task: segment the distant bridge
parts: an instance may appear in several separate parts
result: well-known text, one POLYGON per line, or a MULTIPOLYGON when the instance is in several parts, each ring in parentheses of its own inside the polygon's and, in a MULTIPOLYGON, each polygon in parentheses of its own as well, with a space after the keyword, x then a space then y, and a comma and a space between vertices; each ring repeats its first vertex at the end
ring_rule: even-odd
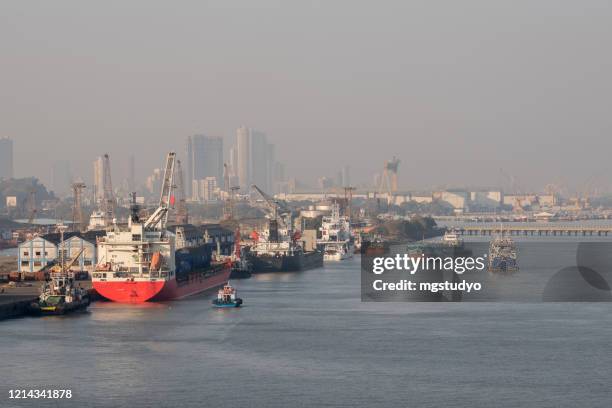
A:
POLYGON ((481 226, 467 226, 455 227, 454 229, 459 235, 476 236, 480 236, 501 235, 501 234, 513 236, 605 236, 612 235, 612 226, 595 226, 591 225, 587 226, 551 224, 549 225, 526 225, 510 226, 506 225, 502 226, 485 225, 481 226))

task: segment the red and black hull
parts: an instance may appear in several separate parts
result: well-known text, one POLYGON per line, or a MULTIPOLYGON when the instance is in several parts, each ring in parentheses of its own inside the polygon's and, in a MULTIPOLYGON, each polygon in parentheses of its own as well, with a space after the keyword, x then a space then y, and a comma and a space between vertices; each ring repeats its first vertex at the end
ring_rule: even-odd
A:
POLYGON ((132 281, 128 279, 124 281, 108 281, 94 280, 93 287, 100 295, 109 300, 122 303, 142 303, 152 301, 168 301, 181 299, 223 286, 228 280, 232 269, 228 263, 211 267, 204 271, 196 271, 166 280, 132 281))

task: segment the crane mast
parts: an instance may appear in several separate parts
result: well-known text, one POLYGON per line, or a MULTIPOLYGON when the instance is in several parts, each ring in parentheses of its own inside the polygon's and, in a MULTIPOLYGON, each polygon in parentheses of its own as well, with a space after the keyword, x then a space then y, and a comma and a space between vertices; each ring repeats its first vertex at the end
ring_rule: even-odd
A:
POLYGON ((162 187, 161 189, 159 205, 150 217, 145 221, 144 226, 145 229, 162 231, 165 227, 167 223, 169 208, 174 197, 172 196, 174 172, 176 157, 176 153, 170 152, 167 156, 162 187))

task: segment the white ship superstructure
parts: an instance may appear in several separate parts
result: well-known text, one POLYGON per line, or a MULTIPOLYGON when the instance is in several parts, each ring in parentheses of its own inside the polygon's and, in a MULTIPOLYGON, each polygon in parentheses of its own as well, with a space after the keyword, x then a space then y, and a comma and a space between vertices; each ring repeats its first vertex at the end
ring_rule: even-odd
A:
POLYGON ((340 206, 335 202, 332 206, 332 212, 330 216, 324 216, 322 219, 322 225, 320 229, 321 233, 321 238, 317 243, 324 253, 324 261, 337 261, 352 258, 354 253, 354 244, 352 239, 349 216, 340 216, 340 206))

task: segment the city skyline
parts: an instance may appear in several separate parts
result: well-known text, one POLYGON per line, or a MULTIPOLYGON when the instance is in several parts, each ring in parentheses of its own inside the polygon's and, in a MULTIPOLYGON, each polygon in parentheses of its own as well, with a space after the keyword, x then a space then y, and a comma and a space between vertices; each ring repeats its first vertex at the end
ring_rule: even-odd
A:
POLYGON ((191 4, 189 13, 164 13, 139 0, 122 6, 66 4, 55 7, 9 1, 0 18, 0 63, 3 67, 0 135, 15 140, 15 175, 37 175, 46 183, 53 161, 69 159, 74 175, 87 175, 93 158, 108 151, 118 174, 127 174, 129 156, 135 154, 137 179, 141 180, 162 163, 166 151, 182 152, 184 137, 199 133, 220 137, 228 147, 240 123, 264 131, 286 166, 286 173, 314 186, 321 175, 335 178, 339 168, 350 165, 352 182, 369 181, 394 154, 402 161, 400 187, 405 190, 445 185, 497 185, 501 167, 531 190, 554 182, 575 187, 612 172, 612 165, 607 157, 612 120, 606 109, 612 101, 607 70, 612 58, 607 51, 612 9, 598 2, 587 8, 571 2, 520 2, 492 7, 488 1, 471 1, 443 5, 397 2, 382 5, 349 3, 285 5, 266 0, 251 8, 236 8, 232 1, 191 4))

